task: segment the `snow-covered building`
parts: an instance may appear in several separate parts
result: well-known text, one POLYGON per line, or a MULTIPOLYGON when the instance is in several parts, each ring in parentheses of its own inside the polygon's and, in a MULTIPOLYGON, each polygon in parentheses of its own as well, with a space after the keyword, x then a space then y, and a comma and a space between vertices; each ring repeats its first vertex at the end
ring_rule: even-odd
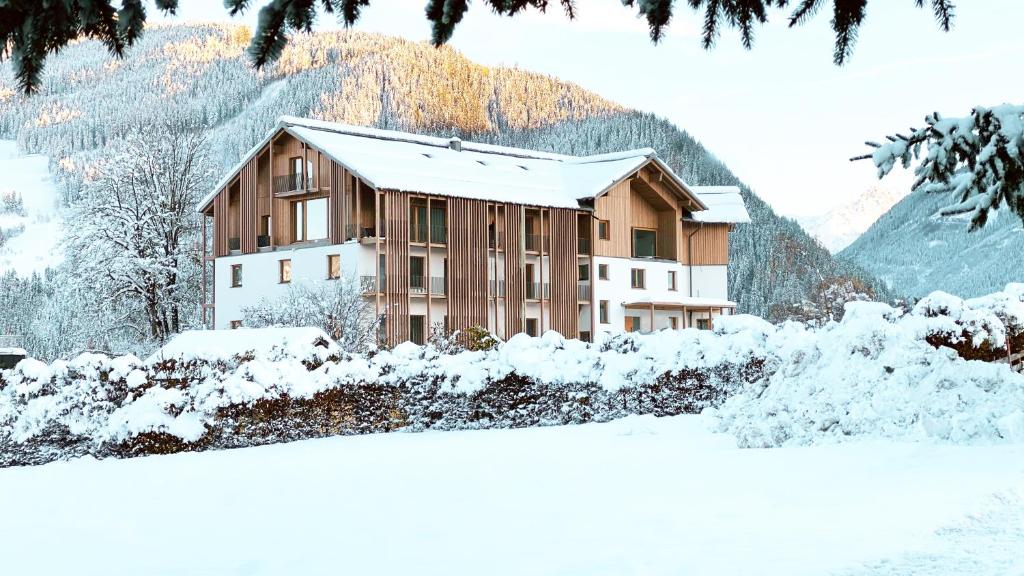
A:
POLYGON ((711 326, 714 317, 735 309, 727 294, 728 232, 734 224, 750 221, 737 188, 687 186, 650 148, 583 157, 570 156, 282 116, 273 130, 240 161, 199 204, 205 226, 212 224, 212 246, 204 246, 204 319, 215 328, 241 326, 242 310, 264 298, 283 294, 292 281, 327 282, 354 277, 383 320, 383 332, 388 342, 424 341, 434 326, 453 330, 482 325, 501 337, 554 330, 566 336, 596 341, 609 332, 711 326))

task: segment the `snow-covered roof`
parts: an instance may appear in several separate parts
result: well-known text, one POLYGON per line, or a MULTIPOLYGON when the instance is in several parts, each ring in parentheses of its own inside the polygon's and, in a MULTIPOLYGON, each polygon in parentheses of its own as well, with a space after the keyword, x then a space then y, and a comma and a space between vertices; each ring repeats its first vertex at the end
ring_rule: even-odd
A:
POLYGON ((17 347, 0 347, 0 355, 5 356, 27 356, 27 353, 25 349, 17 347))
POLYGON ((647 297, 624 303, 623 306, 628 307, 638 306, 673 307, 679 306, 701 308, 735 308, 737 303, 726 299, 701 297, 683 296, 685 297, 674 298, 670 301, 647 297))
POLYGON ((164 345, 147 359, 148 364, 169 358, 184 359, 223 359, 251 352, 257 355, 267 355, 275 351, 282 352, 294 351, 296 356, 300 357, 308 352, 315 342, 325 343, 329 351, 335 352, 339 350, 337 346, 323 330, 313 327, 291 327, 287 328, 242 328, 230 330, 192 330, 183 332, 164 345))
POLYGON ((746 209, 742 196, 738 187, 734 186, 695 186, 690 188, 708 208, 707 210, 693 212, 692 220, 708 223, 747 223, 751 221, 746 209))
POLYGON ((273 130, 242 159, 200 202, 198 210, 203 210, 234 176, 281 129, 314 147, 361 178, 374 188, 552 207, 577 208, 580 200, 594 198, 652 161, 700 206, 705 206, 685 183, 649 148, 582 157, 462 141, 453 150, 452 139, 418 135, 286 116, 282 116, 273 130))

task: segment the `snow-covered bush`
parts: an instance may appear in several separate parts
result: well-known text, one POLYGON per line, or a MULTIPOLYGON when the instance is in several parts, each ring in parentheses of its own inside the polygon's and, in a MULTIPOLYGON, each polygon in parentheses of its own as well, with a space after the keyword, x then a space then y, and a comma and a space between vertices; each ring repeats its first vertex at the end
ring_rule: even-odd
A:
POLYGON ((879 303, 850 303, 842 321, 810 332, 783 325, 778 331, 789 331, 788 348, 775 350, 780 362, 778 370, 747 386, 720 405, 704 413, 713 429, 733 434, 743 447, 768 447, 843 440, 854 437, 887 437, 934 440, 957 443, 1024 441, 1024 375, 1013 373, 1008 365, 990 362, 1006 355, 1007 335, 1019 336, 1024 312, 1024 285, 1010 285, 1004 292, 966 302, 944 293, 932 293, 907 314, 879 303))

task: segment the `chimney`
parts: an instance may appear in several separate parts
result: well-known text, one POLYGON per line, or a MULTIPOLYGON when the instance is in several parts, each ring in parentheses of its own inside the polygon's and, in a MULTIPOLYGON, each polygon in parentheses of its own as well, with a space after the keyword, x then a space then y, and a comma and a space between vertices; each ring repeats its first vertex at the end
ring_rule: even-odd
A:
POLYGON ((449 148, 457 152, 461 152, 462 148, 462 141, 457 137, 452 137, 449 139, 448 146, 449 148))

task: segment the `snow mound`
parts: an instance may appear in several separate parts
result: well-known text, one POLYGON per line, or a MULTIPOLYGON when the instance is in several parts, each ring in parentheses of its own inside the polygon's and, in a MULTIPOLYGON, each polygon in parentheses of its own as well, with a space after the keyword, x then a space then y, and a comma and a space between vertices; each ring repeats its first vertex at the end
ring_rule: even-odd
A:
POLYGON ((341 353, 340 349, 322 329, 311 327, 289 327, 285 328, 241 328, 233 330, 192 330, 181 333, 147 358, 147 364, 169 359, 179 360, 205 360, 209 361, 224 360, 248 354, 267 359, 287 357, 302 357, 313 352, 321 356, 341 353))
POLYGON ((842 441, 853 437, 876 437, 942 441, 956 443, 1024 442, 1024 375, 1014 373, 1007 364, 961 359, 962 348, 973 355, 985 350, 997 358, 1011 338, 1020 336, 1024 292, 1012 284, 1003 292, 967 302, 939 291, 924 299, 907 315, 880 303, 851 303, 842 321, 802 333, 804 337, 791 339, 789 349, 775 348, 780 364, 777 371, 749 385, 717 407, 704 411, 711 428, 733 434, 741 447, 770 447, 842 441))

